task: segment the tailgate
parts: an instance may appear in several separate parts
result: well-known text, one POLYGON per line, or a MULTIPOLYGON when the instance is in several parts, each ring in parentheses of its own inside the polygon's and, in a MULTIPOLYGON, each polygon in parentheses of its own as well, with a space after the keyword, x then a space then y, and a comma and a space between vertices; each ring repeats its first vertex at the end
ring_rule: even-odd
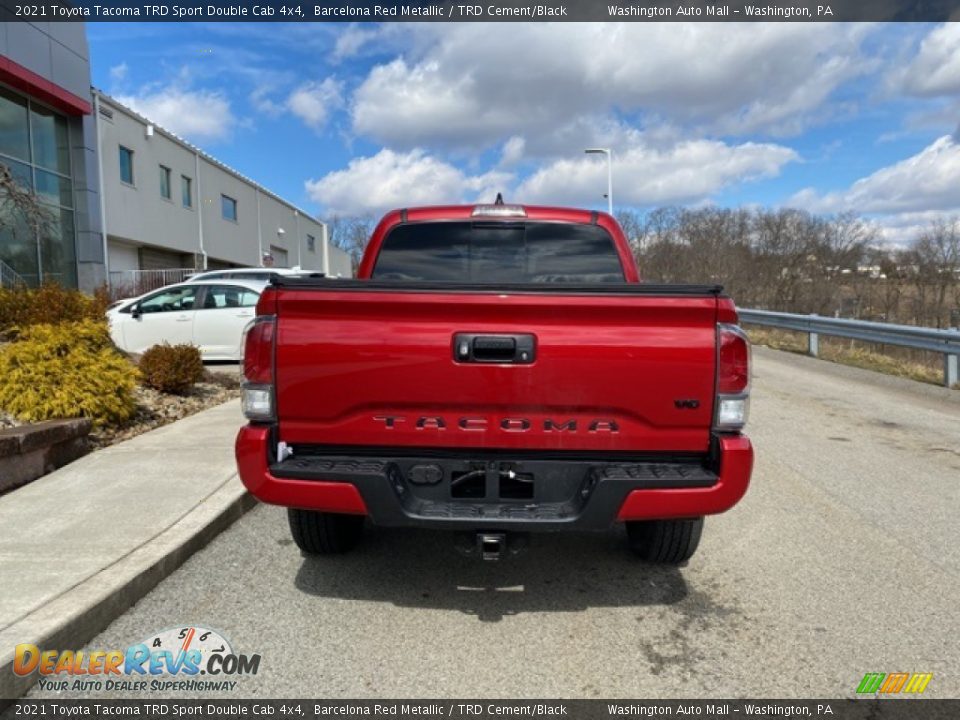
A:
POLYGON ((542 288, 532 290, 439 288, 357 281, 331 281, 312 287, 279 287, 276 382, 279 440, 292 444, 375 448, 549 450, 589 452, 704 452, 708 449, 714 394, 717 294, 706 289, 626 285, 600 291, 542 288), (533 337, 534 353, 531 363, 458 362, 454 338, 460 336, 533 337))

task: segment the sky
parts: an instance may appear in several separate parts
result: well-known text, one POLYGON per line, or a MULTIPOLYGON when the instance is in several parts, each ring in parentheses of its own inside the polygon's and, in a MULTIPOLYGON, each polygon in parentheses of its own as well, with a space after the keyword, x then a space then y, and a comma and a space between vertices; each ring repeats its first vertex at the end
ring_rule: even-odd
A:
POLYGON ((882 244, 905 245, 935 219, 960 216, 960 24, 650 23, 358 24, 88 23, 94 85, 318 217, 377 216, 394 207, 493 200, 499 191, 511 202, 606 208, 606 158, 583 153, 587 147, 612 148, 615 207, 642 211, 662 205, 795 207, 826 214, 854 211, 872 220, 882 244))

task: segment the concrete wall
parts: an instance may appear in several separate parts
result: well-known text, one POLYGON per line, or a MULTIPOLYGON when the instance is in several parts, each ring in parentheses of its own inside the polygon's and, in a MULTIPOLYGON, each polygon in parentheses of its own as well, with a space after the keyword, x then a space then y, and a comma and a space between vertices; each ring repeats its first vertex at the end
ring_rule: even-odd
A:
MULTIPOLYGON (((0 22, 0 54, 73 94, 85 98, 89 96, 90 77, 89 66, 89 53, 84 22, 18 22, 0 22)), ((0 5, 0 20, 5 21, 14 19, 7 2, 0 5)))
POLYGON ((272 245, 285 251, 290 265, 300 264, 304 269, 323 271, 323 240, 325 233, 322 223, 206 155, 110 98, 100 94, 101 147, 106 205, 106 227, 111 243, 121 242, 196 254, 200 268, 202 223, 202 249, 207 255, 209 266, 259 266, 272 245), (120 181, 119 146, 133 151, 134 181, 132 186, 120 181), (192 179, 193 208, 185 208, 182 203, 181 175, 192 179), (237 204, 237 221, 223 218, 221 196, 231 197, 237 204), (161 196, 161 165, 171 169, 171 200, 161 196), (315 237, 315 250, 308 249, 308 235, 315 237))
MULTIPOLYGON (((90 97, 90 76, 89 55, 85 22, 7 22, 13 19, 9 3, 4 2, 0 7, 0 55, 87 103, 90 97)), ((19 85, 11 83, 15 90, 64 114, 68 121, 71 149, 71 171, 74 195, 75 251, 79 287, 91 290, 105 280, 100 214, 99 181, 97 172, 95 122, 92 115, 75 110, 65 110, 19 85)))
POLYGON ((350 278, 354 275, 351 256, 346 252, 339 248, 330 245, 328 249, 329 255, 329 269, 328 273, 330 277, 339 277, 350 278))
POLYGON ((97 159, 96 122, 92 115, 86 115, 78 122, 71 122, 71 158, 74 186, 76 234, 76 253, 78 268, 78 286, 85 290, 91 290, 104 284, 108 279, 106 273, 101 211, 99 171, 97 159))
MULTIPOLYGON (((102 137, 102 159, 107 232, 110 238, 121 238, 135 243, 157 246, 185 253, 199 253, 198 208, 182 208, 179 189, 180 175, 184 174, 195 180, 194 155, 156 131, 151 138, 146 136, 145 127, 108 103, 101 102, 100 120, 102 137), (120 145, 133 151, 134 182, 131 186, 121 181, 119 155, 120 145), (160 163, 171 169, 171 200, 163 199, 160 194, 160 163), (108 118, 105 110, 113 116, 108 118)), ((194 189, 194 206, 197 194, 194 189)))

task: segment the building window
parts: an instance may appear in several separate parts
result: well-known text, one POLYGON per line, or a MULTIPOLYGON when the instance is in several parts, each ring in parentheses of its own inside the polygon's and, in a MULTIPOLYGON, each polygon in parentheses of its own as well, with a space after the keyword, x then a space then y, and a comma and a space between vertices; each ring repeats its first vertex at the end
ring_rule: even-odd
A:
POLYGON ((192 195, 192 179, 186 176, 181 176, 181 182, 182 204, 184 208, 192 208, 193 204, 192 195))
POLYGON ((306 237, 308 251, 315 252, 316 248, 315 237, 312 235, 308 234, 306 237))
POLYGON ((119 146, 120 180, 129 185, 134 185, 133 151, 123 146, 119 146))
POLYGON ((68 127, 66 118, 48 109, 31 104, 31 133, 33 148, 34 164, 61 174, 69 174, 70 170, 68 131, 68 127))
POLYGON ((163 198, 169 200, 171 199, 171 170, 165 166, 159 165, 160 179, 160 193, 163 198))
POLYGON ((238 218, 237 213, 237 201, 229 196, 221 195, 221 201, 222 217, 227 220, 237 222, 238 218))
POLYGON ((76 249, 76 236, 68 118, 30 100, 5 87, 0 87, 0 165, 9 170, 14 182, 24 189, 32 192, 44 210, 47 220, 42 227, 33 227, 15 210, 0 202, 0 259, 29 285, 51 282, 74 288, 77 282, 76 249))
POLYGON ((26 99, 12 93, 4 88, 0 87, 0 153, 20 160, 30 161, 29 129, 28 120, 28 107, 26 99))

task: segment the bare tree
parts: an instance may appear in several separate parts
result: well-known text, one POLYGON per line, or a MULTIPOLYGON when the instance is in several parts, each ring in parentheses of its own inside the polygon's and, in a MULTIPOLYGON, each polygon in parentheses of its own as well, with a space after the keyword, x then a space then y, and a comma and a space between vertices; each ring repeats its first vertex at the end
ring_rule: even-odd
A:
POLYGON ((373 216, 351 217, 334 216, 327 222, 330 244, 347 252, 351 257, 355 273, 374 228, 375 222, 373 216))
POLYGON ((41 259, 37 254, 37 239, 52 233, 55 229, 56 219, 52 211, 43 204, 32 190, 17 181, 8 165, 0 163, 0 234, 8 234, 13 241, 11 245, 16 246, 21 243, 32 249, 21 254, 23 262, 16 265, 30 266, 36 263, 40 274, 42 265, 41 259))
POLYGON ((807 274, 805 305, 810 312, 859 316, 859 309, 863 306, 867 289, 857 282, 867 247, 875 241, 875 232, 855 214, 846 213, 832 218, 818 218, 813 221, 816 230, 809 239, 808 255, 815 259, 807 274))
POLYGON ((960 219, 944 220, 933 221, 926 231, 916 239, 911 248, 912 259, 916 267, 914 282, 917 292, 918 309, 922 318, 922 324, 931 324, 937 327, 945 327, 951 319, 948 305, 956 303, 958 278, 960 274, 960 219))
POLYGON ((647 225, 642 216, 637 211, 624 209, 625 210, 618 210, 615 214, 617 221, 623 230, 629 244, 636 260, 640 260, 647 238, 647 225))

